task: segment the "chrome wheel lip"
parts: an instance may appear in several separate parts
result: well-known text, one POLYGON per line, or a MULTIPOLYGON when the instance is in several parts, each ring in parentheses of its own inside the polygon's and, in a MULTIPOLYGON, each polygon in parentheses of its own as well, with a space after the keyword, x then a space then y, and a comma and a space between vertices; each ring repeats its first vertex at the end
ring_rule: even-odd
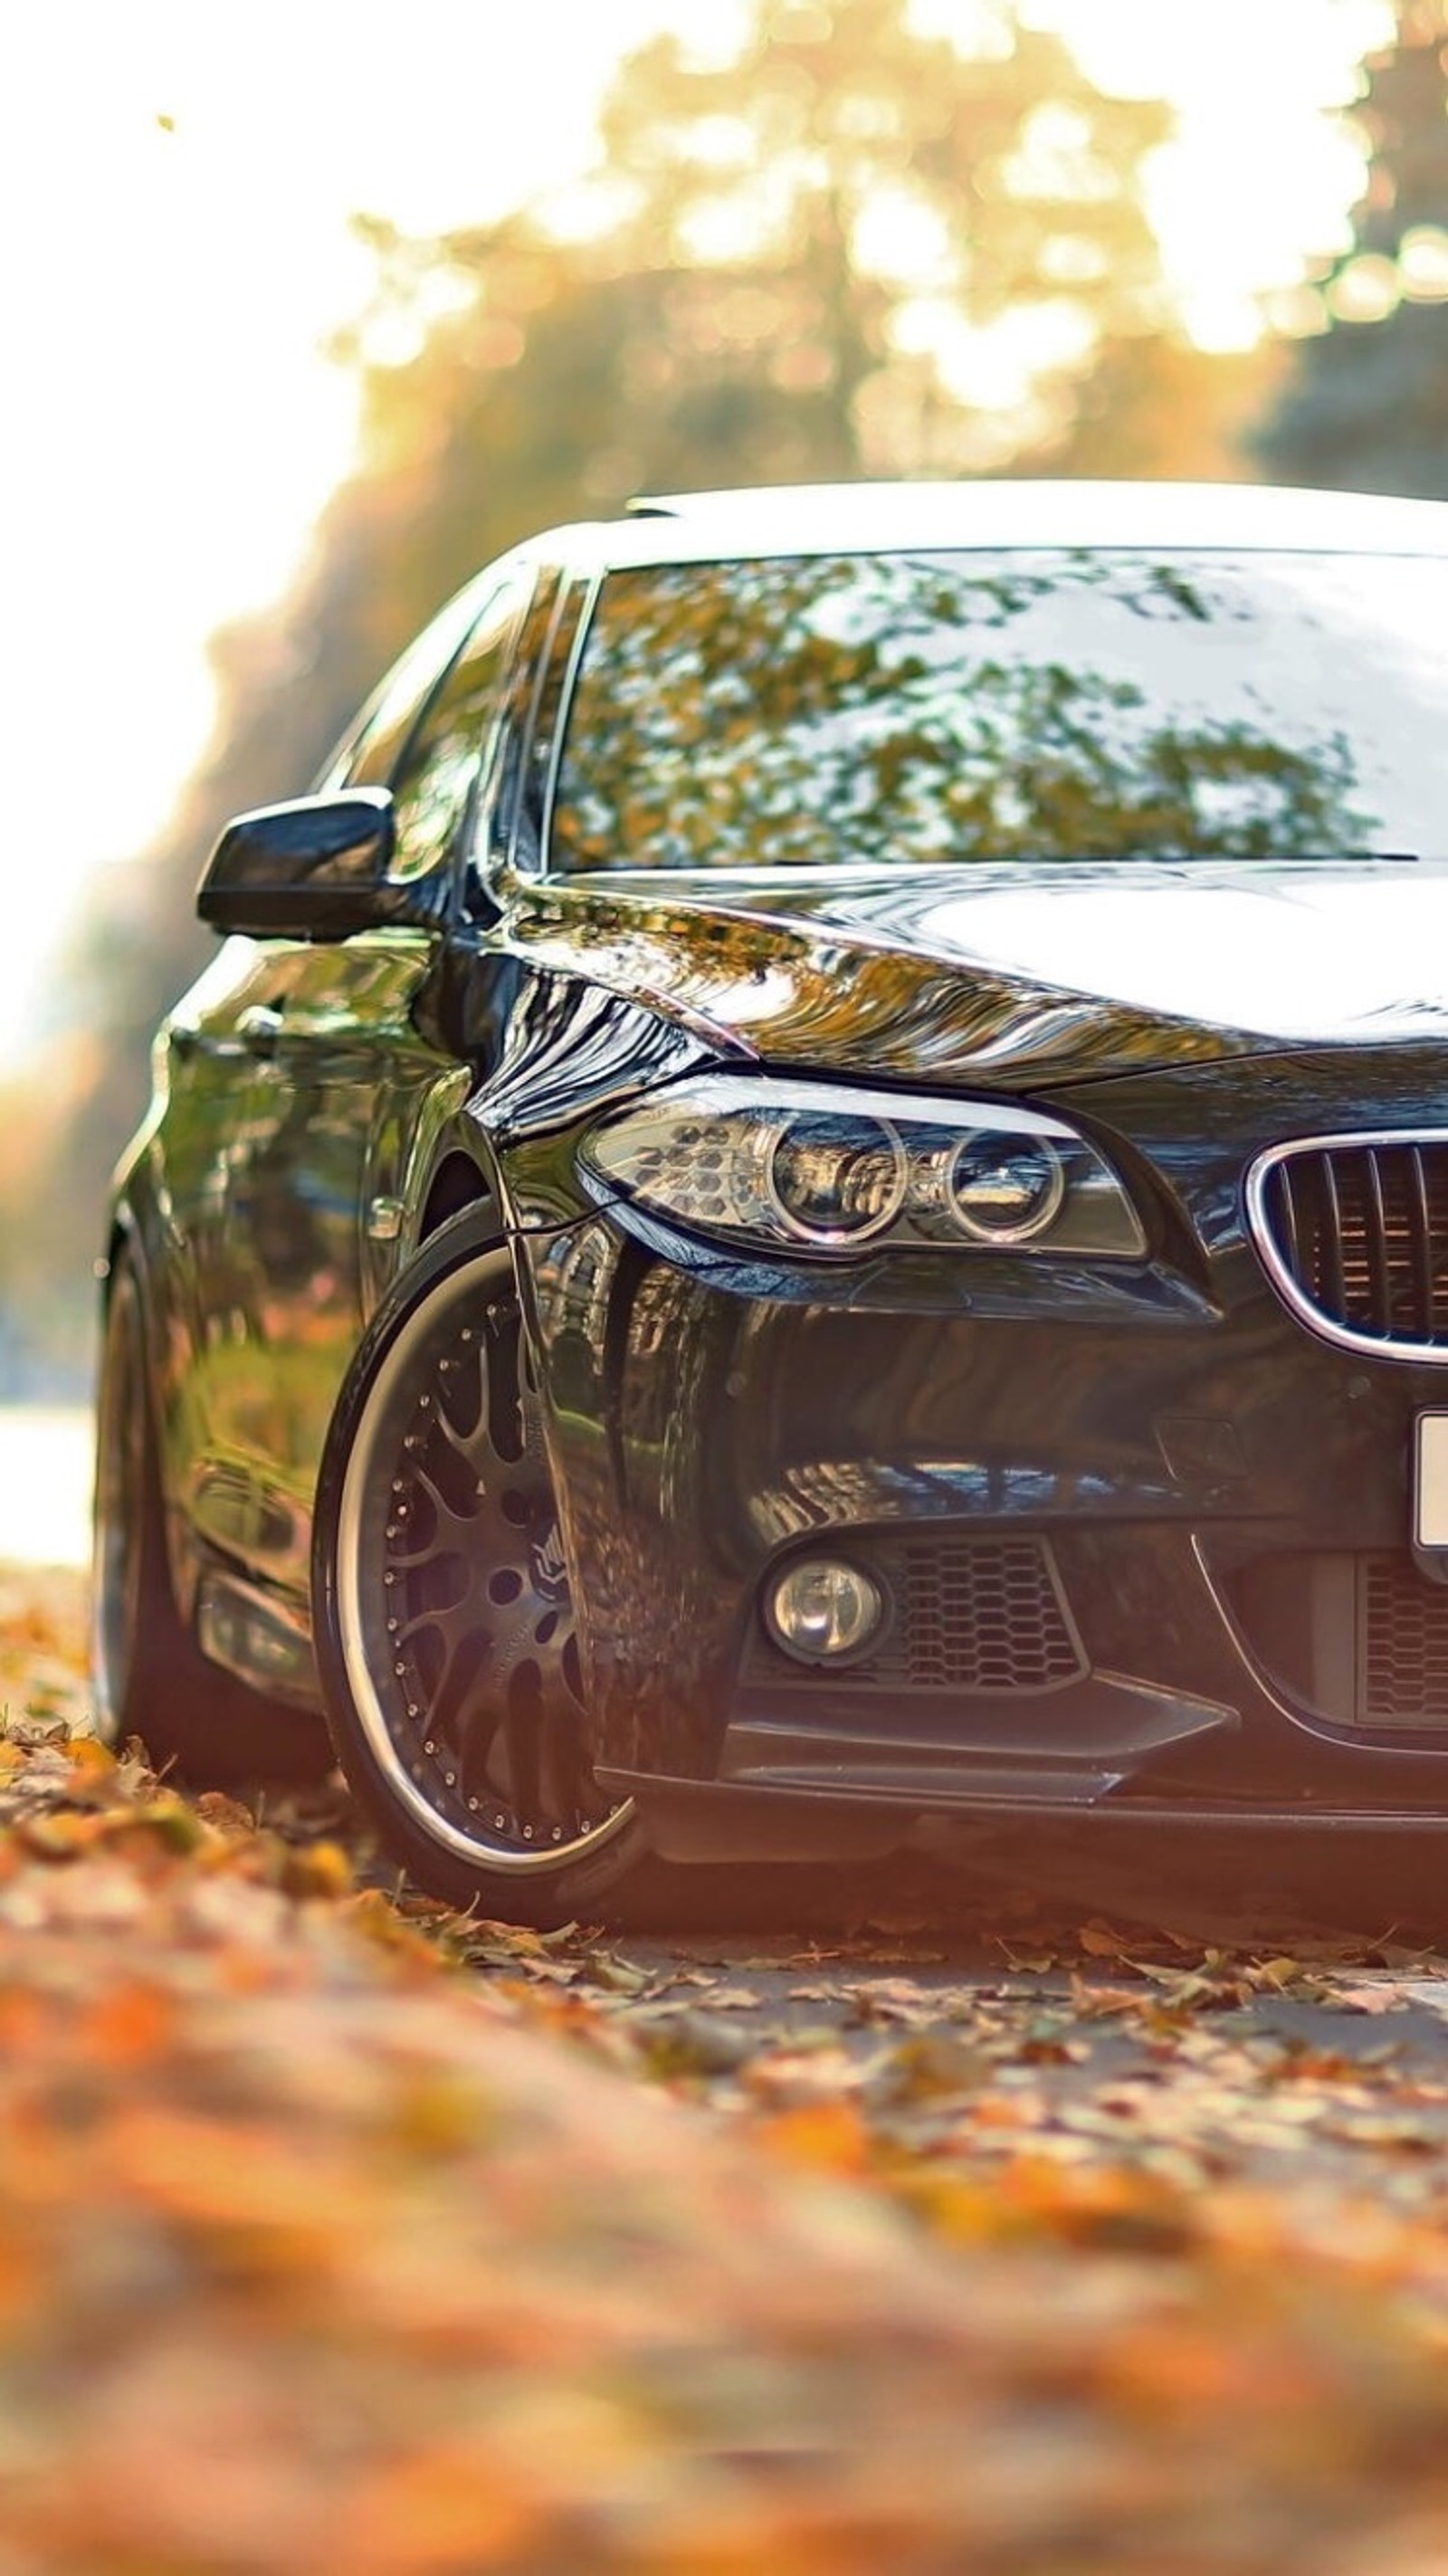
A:
POLYGON ((475 1256, 439 1281, 404 1319, 367 1390, 347 1456, 338 1505, 335 1596, 338 1643, 353 1709, 373 1762, 408 1819, 437 1844, 473 1869, 513 1877, 544 1877, 601 1849, 633 1821, 633 1801, 622 1802, 597 1825, 568 1841, 525 1852, 466 1833, 432 1805, 410 1775, 393 1738, 369 1662, 363 1604, 361 1541, 364 1511, 378 1477, 391 1478, 395 1462, 379 1455, 380 1432, 398 1385, 412 1364, 419 1339, 436 1331, 440 1316, 464 1301, 482 1303, 490 1290, 515 1287, 510 1255, 490 1251, 475 1256))

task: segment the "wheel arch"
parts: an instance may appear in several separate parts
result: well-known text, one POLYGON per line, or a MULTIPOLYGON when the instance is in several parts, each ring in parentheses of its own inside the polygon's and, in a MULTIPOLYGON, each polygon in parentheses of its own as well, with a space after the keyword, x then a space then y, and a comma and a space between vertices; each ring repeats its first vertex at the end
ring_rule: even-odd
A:
POLYGON ((445 1145, 429 1177, 422 1204, 416 1239, 419 1247, 428 1242, 446 1222, 468 1210, 489 1208, 495 1213, 500 1241, 506 1230, 496 1175, 487 1170, 476 1152, 450 1138, 445 1145))

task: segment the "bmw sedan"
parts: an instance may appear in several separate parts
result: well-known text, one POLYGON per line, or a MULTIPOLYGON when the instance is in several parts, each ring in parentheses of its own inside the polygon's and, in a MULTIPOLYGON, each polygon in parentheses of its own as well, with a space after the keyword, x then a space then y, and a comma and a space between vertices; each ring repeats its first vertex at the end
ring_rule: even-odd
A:
POLYGON ((380 686, 309 795, 234 820, 204 871, 198 907, 223 944, 160 1032, 152 1108, 121 1166, 108 1228, 97 1501, 96 1688, 104 1716, 194 1777, 341 1767, 383 1841, 424 1886, 499 1916, 544 1921, 608 1910, 655 1860, 873 1856, 1068 1813, 1359 1835, 1448 1815, 1448 506, 1253 489, 994 483, 769 491, 662 499, 522 544, 463 589, 380 686))

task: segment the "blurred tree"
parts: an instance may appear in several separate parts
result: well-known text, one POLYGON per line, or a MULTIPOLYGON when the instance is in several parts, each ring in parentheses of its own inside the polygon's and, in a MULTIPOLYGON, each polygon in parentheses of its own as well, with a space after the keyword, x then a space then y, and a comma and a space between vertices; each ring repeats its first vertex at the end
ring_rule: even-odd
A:
POLYGON ((639 54, 604 115, 605 179, 618 207, 610 248, 640 274, 666 277, 664 339, 643 355, 654 423, 647 469, 655 478, 674 452, 693 480, 717 458, 729 480, 977 470, 1005 463, 1070 409, 1070 391, 1110 332, 1157 330, 1168 315, 1157 250, 1141 204, 1141 162, 1170 126, 1159 105, 1102 97, 1056 37, 1026 28, 992 0, 970 14, 971 50, 912 29, 907 0, 858 0, 833 11, 810 0, 762 0, 737 59, 701 69, 669 38, 639 54))
POLYGON ((1153 477, 1168 473, 1176 479, 1234 480, 1252 472, 1244 450, 1251 430, 1277 395, 1285 362, 1282 345, 1268 338, 1245 350, 1209 352, 1196 347, 1178 330, 1113 336, 1104 340, 1092 368, 1075 389, 1074 409, 1057 437, 1032 452, 1032 470, 1072 476, 1153 477))
POLYGON ((1399 0, 1397 41, 1367 64, 1365 92, 1355 114, 1371 153, 1365 194, 1354 212, 1352 245, 1306 293, 1302 319, 1308 327, 1279 405, 1253 444, 1264 466, 1282 480, 1448 498, 1448 8, 1443 0, 1399 0))
MULTIPOLYGON (((71 1179, 26 1228, 27 1271, 80 1281, 108 1168, 140 1106, 145 1034, 206 953, 192 917, 191 890, 206 844, 227 812, 300 789, 364 692, 399 647, 469 570, 534 525, 618 506, 635 489, 865 474, 1037 470, 1224 472, 1244 363, 1206 358, 1170 333, 1170 303, 1141 197, 1142 164, 1169 129, 1163 108, 1098 93, 1057 38, 1022 26, 1008 0, 974 0, 961 43, 917 31, 905 0, 758 0, 735 55, 704 69, 666 38, 625 64, 603 115, 604 162, 581 203, 419 243, 370 221, 378 294, 347 350, 363 376, 360 466, 323 515, 308 566, 279 615, 227 631, 214 648, 219 708, 210 752, 186 788, 165 850, 107 875, 81 960, 96 1038, 93 1073, 57 1144, 71 1179)), ((25 1197, 0 1178, 0 1217, 25 1197)))

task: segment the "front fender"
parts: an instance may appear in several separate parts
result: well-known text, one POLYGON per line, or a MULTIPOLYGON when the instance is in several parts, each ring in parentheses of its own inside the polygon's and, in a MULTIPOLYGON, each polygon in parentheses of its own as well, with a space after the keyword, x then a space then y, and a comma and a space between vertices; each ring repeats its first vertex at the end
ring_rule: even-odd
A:
POLYGON ((603 987, 570 977, 541 976, 521 996, 510 1018, 499 1062, 466 1109, 483 1157, 496 1174, 505 1227, 509 1233, 551 1232, 592 1211, 595 1202, 578 1188, 574 1158, 577 1139, 593 1119, 663 1085, 718 1065, 725 1059, 698 1036, 603 987))

